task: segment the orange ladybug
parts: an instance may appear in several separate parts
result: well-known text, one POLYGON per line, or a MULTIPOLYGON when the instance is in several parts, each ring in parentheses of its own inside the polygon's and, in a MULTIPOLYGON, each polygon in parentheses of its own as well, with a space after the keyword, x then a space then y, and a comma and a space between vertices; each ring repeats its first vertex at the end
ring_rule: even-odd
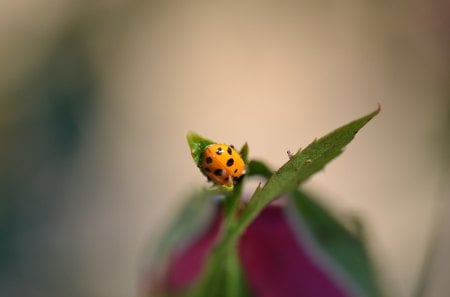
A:
POLYGON ((242 158, 232 145, 220 144, 211 144, 205 148, 202 154, 200 167, 204 175, 211 181, 217 184, 227 186, 232 186, 234 181, 238 180, 245 172, 245 164, 242 158))

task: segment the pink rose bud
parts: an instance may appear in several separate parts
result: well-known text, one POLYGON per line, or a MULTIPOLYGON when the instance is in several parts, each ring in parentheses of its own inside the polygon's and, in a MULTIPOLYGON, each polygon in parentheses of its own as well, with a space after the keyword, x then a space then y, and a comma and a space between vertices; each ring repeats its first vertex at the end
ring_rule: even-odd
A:
MULTIPOLYGON (((285 206, 278 204, 271 204, 263 210, 244 233, 239 242, 238 248, 239 256, 245 279, 253 297, 336 297, 357 296, 336 272, 314 249, 315 245, 311 243, 311 239, 297 226, 293 226, 285 211, 285 206)), ((217 208, 207 227, 188 244, 171 252, 167 266, 159 276, 157 280, 153 280, 149 296, 165 296, 165 294, 179 294, 190 288, 199 277, 206 261, 208 254, 218 239, 224 223, 221 209, 217 208)))

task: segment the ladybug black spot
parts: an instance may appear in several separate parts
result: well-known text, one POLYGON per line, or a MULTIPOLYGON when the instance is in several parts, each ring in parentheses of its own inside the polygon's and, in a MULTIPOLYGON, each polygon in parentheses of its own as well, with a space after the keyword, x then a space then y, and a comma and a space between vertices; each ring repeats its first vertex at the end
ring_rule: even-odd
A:
POLYGON ((212 162, 212 158, 211 157, 207 157, 206 159, 206 163, 211 164, 212 162))
POLYGON ((218 155, 222 155, 223 152, 221 147, 219 147, 218 149, 217 147, 216 154, 218 155))
POLYGON ((232 155, 232 151, 231 147, 228 147, 227 150, 228 154, 231 155, 232 155))
POLYGON ((235 159, 231 158, 227 160, 226 165, 229 167, 233 165, 234 164, 234 160, 235 159))
POLYGON ((217 169, 214 171, 214 175, 217 176, 222 176, 223 174, 223 170, 221 169, 217 169))
POLYGON ((237 173, 238 169, 236 169, 235 168, 234 173, 237 173))

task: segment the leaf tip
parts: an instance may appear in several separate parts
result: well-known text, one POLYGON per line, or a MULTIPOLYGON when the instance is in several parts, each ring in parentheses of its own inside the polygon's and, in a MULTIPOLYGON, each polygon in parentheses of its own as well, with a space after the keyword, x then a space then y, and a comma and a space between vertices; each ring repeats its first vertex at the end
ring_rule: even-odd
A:
POLYGON ((246 141, 240 150, 239 153, 244 161, 245 165, 246 164, 248 163, 248 159, 249 147, 247 142, 246 141))
POLYGON ((381 105, 378 101, 377 105, 377 109, 376 111, 378 114, 381 110, 381 105))
POLYGON ((378 101, 377 106, 377 108, 370 114, 371 118, 372 118, 377 115, 381 112, 381 105, 378 101))
POLYGON ((187 135, 186 133, 186 137, 190 150, 190 152, 194 160, 194 161, 197 166, 200 164, 200 158, 201 154, 205 148, 207 146, 213 143, 213 141, 203 137, 196 133, 192 131, 188 131, 187 135))
POLYGON ((202 138, 201 137, 200 135, 192 131, 188 131, 186 135, 187 142, 190 144, 197 142, 197 141, 202 138))

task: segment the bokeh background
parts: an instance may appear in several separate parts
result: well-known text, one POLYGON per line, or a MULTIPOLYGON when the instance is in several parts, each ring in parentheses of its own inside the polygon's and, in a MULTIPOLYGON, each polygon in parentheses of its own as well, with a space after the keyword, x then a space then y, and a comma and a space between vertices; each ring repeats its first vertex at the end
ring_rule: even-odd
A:
POLYGON ((450 248, 449 196, 450 25, 449 2, 436 0, 430 1, 228 1, 224 3, 209 1, 83 1, 27 0, 2 2, 0 6, 0 296, 61 296, 118 297, 138 295, 138 282, 149 247, 172 219, 192 187, 204 185, 204 179, 193 165, 185 139, 186 131, 192 130, 213 139, 239 146, 248 141, 252 157, 262 158, 277 168, 287 160, 286 151, 304 147, 313 139, 382 105, 382 112, 358 136, 343 155, 309 181, 306 187, 318 193, 338 214, 358 214, 366 224, 371 249, 389 296, 412 297, 420 286, 424 296, 447 296, 449 290, 450 258, 447 253, 450 248))

